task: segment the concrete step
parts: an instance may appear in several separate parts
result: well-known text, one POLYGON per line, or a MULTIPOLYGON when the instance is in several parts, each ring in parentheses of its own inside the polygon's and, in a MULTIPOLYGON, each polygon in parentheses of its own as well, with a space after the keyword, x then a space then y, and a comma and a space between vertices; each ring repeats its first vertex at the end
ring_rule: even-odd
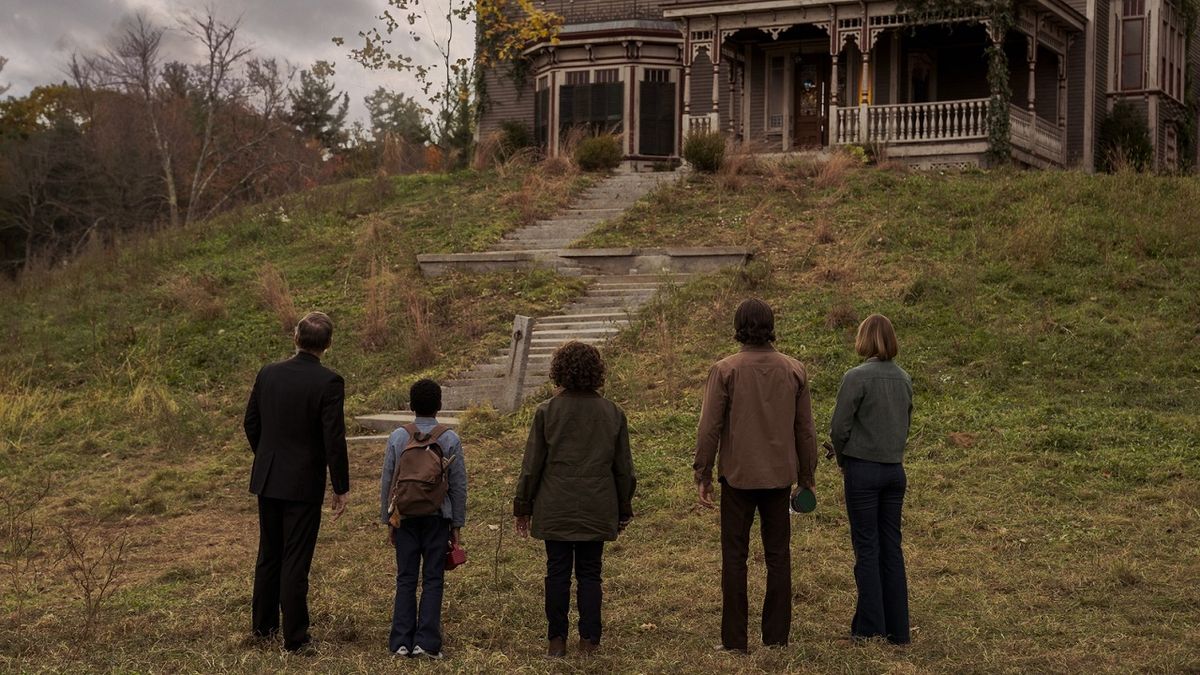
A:
POLYGON ((645 295, 653 295, 659 292, 661 289, 658 285, 648 286, 643 283, 639 285, 626 284, 593 284, 588 287, 587 292, 584 297, 601 297, 613 295, 628 295, 632 296, 645 295))
MULTIPOLYGON (((414 421, 415 417, 414 413, 407 411, 395 411, 359 416, 354 418, 359 425, 369 429, 390 433, 403 425, 414 421)), ((448 409, 440 412, 437 419, 442 424, 452 427, 458 426, 463 411, 459 410, 448 409)))
POLYGON ((619 332, 621 327, 610 324, 598 324, 592 323, 583 327, 569 328, 558 326, 554 326, 541 329, 535 328, 532 334, 534 338, 543 338, 547 339, 554 338, 568 339, 576 337, 607 337, 619 332))
POLYGON ((575 313, 565 313, 543 317, 536 320, 535 326, 555 324, 566 322, 597 321, 624 320, 628 318, 627 314, 620 312, 595 312, 591 313, 583 312, 577 312, 575 313))
POLYGON ((539 227, 546 228, 589 228, 593 227, 600 222, 600 218, 572 217, 566 217, 561 216, 546 220, 536 220, 533 225, 528 226, 524 229, 539 227))
POLYGON ((623 213, 624 209, 620 208, 607 207, 591 208, 576 208, 570 207, 560 213, 562 216, 574 218, 585 218, 594 219, 600 221, 615 217, 623 213))

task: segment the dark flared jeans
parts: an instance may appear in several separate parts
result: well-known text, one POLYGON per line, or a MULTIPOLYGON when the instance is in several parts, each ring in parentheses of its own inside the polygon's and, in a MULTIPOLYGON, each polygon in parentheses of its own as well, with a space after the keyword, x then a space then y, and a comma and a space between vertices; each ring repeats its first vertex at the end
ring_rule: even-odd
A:
POLYGON ((756 509, 761 519, 761 532, 766 568, 766 588, 762 609, 761 631, 763 644, 780 646, 788 644, 792 615, 792 591, 791 586, 789 488, 746 490, 735 488, 723 482, 720 497, 722 561, 722 643, 725 649, 748 650, 748 635, 747 563, 750 534, 756 509))
POLYGON ((443 597, 445 564, 450 535, 450 521, 437 515, 403 518, 401 526, 395 530, 395 547, 397 567, 396 588, 389 647, 393 653, 401 647, 411 650, 418 646, 428 653, 439 653, 442 647, 442 634, 440 621, 443 597), (422 580, 419 607, 417 600, 418 579, 422 580))
POLYGON ((854 571, 858 594, 857 605, 850 632, 856 637, 884 637, 892 643, 905 644, 910 641, 908 598, 905 566, 901 543, 901 522, 903 501, 906 489, 906 477, 902 463, 888 464, 862 460, 846 456, 844 460, 843 473, 847 510, 856 562, 854 571))
POLYGON ((602 572, 603 541, 563 541, 547 540, 545 544, 547 556, 547 573, 545 579, 545 610, 548 623, 548 639, 559 637, 566 639, 568 632, 568 619, 572 568, 575 575, 577 586, 578 631, 581 638, 599 644, 601 636, 602 572))

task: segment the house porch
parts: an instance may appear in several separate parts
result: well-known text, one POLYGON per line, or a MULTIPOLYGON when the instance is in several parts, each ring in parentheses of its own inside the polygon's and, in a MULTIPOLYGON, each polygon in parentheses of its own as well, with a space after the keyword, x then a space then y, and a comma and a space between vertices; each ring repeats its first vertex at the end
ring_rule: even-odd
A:
POLYGON ((1018 7, 1014 29, 998 36, 983 17, 960 15, 917 25, 898 12, 895 2, 797 7, 794 3, 757 2, 752 5, 703 3, 674 5, 665 11, 666 17, 681 19, 684 27, 681 136, 696 130, 718 130, 761 151, 785 151, 852 144, 880 144, 891 157, 922 165, 979 165, 986 154, 990 107, 986 51, 998 40, 1008 56, 1012 94, 1009 118, 1014 159, 1037 167, 1066 165, 1068 97, 1083 94, 1068 87, 1066 62, 1072 36, 1082 30, 1084 17, 1053 0, 1018 7))

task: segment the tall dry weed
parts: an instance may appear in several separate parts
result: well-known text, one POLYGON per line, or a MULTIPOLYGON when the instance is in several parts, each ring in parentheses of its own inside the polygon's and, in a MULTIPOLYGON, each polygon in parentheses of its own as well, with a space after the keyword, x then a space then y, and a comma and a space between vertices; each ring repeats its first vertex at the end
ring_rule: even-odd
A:
POLYGON ((297 311, 288 285, 280 270, 270 263, 265 263, 260 270, 259 281, 260 300, 263 306, 275 315, 283 331, 289 333, 293 331, 299 319, 297 311))
POLYGON ((221 284, 212 274, 202 273, 197 275, 181 274, 166 281, 164 288, 168 303, 173 307, 189 314, 195 319, 204 321, 221 318, 226 315, 226 307, 221 295, 221 284))
POLYGON ((394 275, 388 271, 376 260, 372 259, 366 284, 366 294, 365 311, 361 334, 360 344, 365 351, 371 352, 380 350, 388 344, 392 331, 390 309, 391 292, 394 285, 394 275))
POLYGON ((820 189, 840 188, 844 186, 850 174, 860 165, 859 161, 842 151, 834 151, 824 163, 815 177, 814 184, 820 189))
POLYGON ((504 145, 503 140, 505 135, 500 131, 493 131, 479 140, 475 147, 471 165, 474 170, 481 171, 491 169, 502 161, 501 157, 504 145))
POLYGON ((430 302, 419 290, 411 287, 406 289, 404 300, 405 317, 407 325, 407 356, 410 368, 418 370, 432 366, 438 355, 436 339, 436 326, 430 310, 430 302))

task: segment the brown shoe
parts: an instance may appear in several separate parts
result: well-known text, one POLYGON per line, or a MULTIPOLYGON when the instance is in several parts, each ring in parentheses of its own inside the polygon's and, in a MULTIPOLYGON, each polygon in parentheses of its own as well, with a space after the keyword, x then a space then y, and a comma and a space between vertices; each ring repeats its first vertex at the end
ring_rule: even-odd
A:
POLYGON ((565 638, 561 637, 550 638, 548 647, 547 656, 551 658, 562 658, 566 656, 566 647, 565 638))
POLYGON ((590 656, 599 648, 599 644, 588 639, 581 637, 578 643, 578 648, 579 655, 585 657, 590 656))

